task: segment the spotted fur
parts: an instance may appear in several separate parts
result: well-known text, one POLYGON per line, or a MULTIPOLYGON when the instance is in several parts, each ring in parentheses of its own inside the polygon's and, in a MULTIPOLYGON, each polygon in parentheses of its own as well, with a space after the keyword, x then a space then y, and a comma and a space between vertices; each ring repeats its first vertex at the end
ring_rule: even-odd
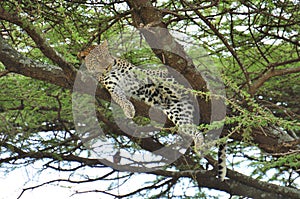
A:
MULTIPOLYGON (((132 96, 141 100, 151 106, 159 107, 178 128, 179 132, 190 136, 193 138, 195 145, 195 150, 200 149, 204 142, 203 134, 199 131, 194 123, 194 113, 193 96, 180 86, 173 77, 169 75, 167 71, 163 70, 157 70, 141 69, 122 59, 116 58, 110 55, 107 42, 106 41, 102 44, 97 46, 90 51, 85 58, 85 63, 88 70, 92 75, 94 75, 109 92, 112 98, 123 110, 126 117, 133 118, 135 114, 135 110, 134 106, 128 98, 132 96)), ((223 158, 221 163, 225 162, 225 157, 223 153, 219 153, 219 157, 223 158)), ((221 181, 225 177, 224 172, 220 171, 221 181)))

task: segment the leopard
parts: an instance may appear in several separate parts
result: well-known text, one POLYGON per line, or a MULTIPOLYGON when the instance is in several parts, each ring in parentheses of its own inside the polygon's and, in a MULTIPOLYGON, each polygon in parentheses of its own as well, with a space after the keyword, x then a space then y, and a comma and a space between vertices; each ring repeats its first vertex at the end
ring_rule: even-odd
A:
MULTIPOLYGON (((89 48, 88 52, 83 52, 80 56, 84 59, 84 63, 87 70, 110 94, 113 101, 120 106, 124 113, 125 117, 132 119, 135 115, 135 108, 129 97, 132 97, 142 101, 149 106, 160 109, 174 125, 178 128, 178 132, 184 135, 191 136, 194 142, 194 147, 196 151, 200 151, 204 149, 204 136, 195 123, 194 118, 195 113, 194 98, 193 94, 181 85, 167 70, 159 69, 145 69, 134 65, 126 60, 112 56, 109 50, 107 39, 102 44, 89 48)), ((219 147, 218 158, 218 175, 222 182, 226 174, 226 164, 225 166, 226 153, 224 145, 219 147)))

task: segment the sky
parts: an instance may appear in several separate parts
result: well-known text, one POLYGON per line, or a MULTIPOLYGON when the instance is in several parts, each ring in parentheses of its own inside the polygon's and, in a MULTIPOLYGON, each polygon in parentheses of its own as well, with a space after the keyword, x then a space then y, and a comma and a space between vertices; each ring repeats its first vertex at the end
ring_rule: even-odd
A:
MULTIPOLYGON (((28 166, 26 167, 18 168, 13 171, 8 173, 7 175, 3 175, 3 172, 1 172, 0 183, 0 199, 16 199, 21 193, 23 188, 34 186, 47 181, 59 178, 68 178, 68 174, 60 172, 45 170, 45 172, 40 173, 38 168, 34 168, 33 166, 28 166)), ((72 195, 77 191, 82 191, 87 190, 100 189, 103 187, 108 187, 111 183, 102 181, 100 182, 84 184, 54 183, 37 188, 33 190, 28 190, 22 195, 21 199, 33 199, 48 198, 63 199, 69 198, 76 199, 86 199, 88 195, 90 198, 107 198, 105 199, 115 198, 99 193, 78 194, 72 195), (45 195, 48 196, 50 197, 45 197, 45 195)), ((95 171, 94 169, 87 169, 84 173, 92 176, 95 171)), ((145 176, 135 176, 136 182, 142 182, 145 176)), ((104 174, 110 170, 108 169, 102 169, 99 173, 99 175, 104 174)), ((125 186, 122 188, 129 190, 132 188, 125 186)), ((150 180, 150 176, 146 177, 150 180)))
MULTIPOLYGON (((2 169, 0 171, 0 199, 17 199, 23 189, 29 187, 37 185, 47 181, 59 178, 68 178, 69 174, 55 171, 49 169, 39 172, 42 164, 43 163, 39 162, 36 164, 19 168, 12 171, 5 175, 2 169)), ((37 199, 44 198, 67 199, 67 198, 74 199, 87 199, 85 198, 94 199, 104 198, 107 199, 114 199, 114 197, 99 193, 73 194, 77 191, 96 190, 94 189, 103 190, 110 186, 111 182, 100 181, 86 184, 54 183, 50 185, 46 185, 35 189, 26 191, 22 196, 21 199, 37 199)), ((142 186, 144 182, 155 180, 155 175, 138 174, 129 179, 119 190, 115 190, 114 193, 128 193, 129 191, 133 191, 140 186, 142 186)), ((184 179, 178 186, 184 186, 182 187, 176 187, 174 195, 175 194, 181 195, 183 190, 189 195, 193 196, 197 190, 197 189, 193 187, 186 189, 190 183, 188 179, 184 179)), ((96 176, 95 173, 99 176, 109 173, 110 169, 95 169, 89 168, 78 172, 83 175, 87 174, 91 177, 96 176)), ((209 194, 217 195, 221 193, 217 191, 209 191, 209 194)), ((134 197, 137 199, 145 197, 134 197)), ((157 193, 161 190, 155 190, 157 193)))
MULTIPOLYGON (((5 172, 5 167, 0 167, 0 199, 17 199, 24 188, 37 185, 50 180, 61 178, 66 179, 70 177, 70 173, 62 172, 58 172, 51 169, 46 169, 41 172, 44 163, 41 159, 33 164, 15 169, 9 173, 5 172)), ((97 199, 101 198, 110 199, 114 199, 114 197, 98 193, 73 194, 77 191, 96 190, 104 190, 110 186, 112 182, 104 181, 99 181, 85 184, 55 183, 37 188, 33 190, 28 190, 22 195, 21 199, 37 199, 44 198, 67 199, 67 198, 74 199, 97 199)), ((114 191, 115 194, 120 193, 124 194, 134 190, 141 186, 146 182, 155 180, 155 176, 146 174, 137 174, 132 177, 123 185, 119 189, 114 191)), ((78 170, 76 174, 71 175, 71 179, 79 179, 80 175, 87 176, 91 178, 103 175, 111 171, 109 168, 85 168, 78 170)), ((186 189, 190 184, 189 179, 183 179, 181 183, 180 182, 174 190, 178 191, 173 194, 181 195, 183 191, 192 196, 199 190, 195 187, 186 189)), ((253 167, 249 167, 250 161, 245 161, 233 168, 231 168, 231 164, 227 164, 229 168, 239 172, 248 175, 253 171, 253 167)), ((204 189, 208 194, 224 198, 229 198, 229 194, 215 190, 204 189)), ((243 152, 253 156, 259 155, 262 151, 248 147, 248 149, 243 152)), ((246 159, 241 157, 229 155, 227 159, 236 163, 246 159)), ((266 180, 274 174, 274 171, 270 170, 266 174, 266 175, 262 180, 266 180)), ((284 173, 278 177, 288 178, 289 173, 284 173)), ((296 183, 300 184, 300 179, 297 179, 296 183)), ((139 199, 139 196, 134 198, 139 199)), ((155 190, 158 192, 161 190, 155 190)))

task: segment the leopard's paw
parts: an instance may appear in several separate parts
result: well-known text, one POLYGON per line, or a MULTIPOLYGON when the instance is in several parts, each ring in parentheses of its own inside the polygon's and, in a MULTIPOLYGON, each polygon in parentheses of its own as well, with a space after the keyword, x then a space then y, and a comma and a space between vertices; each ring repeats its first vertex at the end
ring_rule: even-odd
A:
POLYGON ((135 115, 135 109, 133 105, 130 101, 128 101, 123 108, 124 113, 126 117, 132 119, 135 115))

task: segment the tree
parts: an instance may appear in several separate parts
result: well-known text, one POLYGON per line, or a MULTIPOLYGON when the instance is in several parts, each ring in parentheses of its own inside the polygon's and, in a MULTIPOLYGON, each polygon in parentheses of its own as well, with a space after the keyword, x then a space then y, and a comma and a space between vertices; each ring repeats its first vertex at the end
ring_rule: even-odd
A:
MULTIPOLYGON (((172 191, 186 179, 190 182, 190 187, 197 186, 198 192, 189 198, 207 198, 210 192, 202 192, 201 188, 224 191, 233 196, 256 198, 299 198, 299 146, 299 71, 299 33, 300 5, 298 1, 198 1, 152 1, 146 0, 134 1, 130 0, 120 1, 21 1, 9 0, 0 3, 1 35, 0 39, 1 85, 0 109, 1 119, 1 166, 10 169, 42 160, 45 169, 52 169, 70 174, 70 178, 53 180, 42 184, 57 182, 86 183, 109 180, 115 183, 106 189, 88 190, 83 192, 99 192, 117 196, 112 190, 135 175, 144 174, 157 176, 155 180, 129 193, 119 193, 118 198, 136 197, 141 194, 150 198, 176 198, 172 191), (130 151, 145 151, 152 152, 166 146, 165 138, 171 134, 167 129, 150 137, 138 138, 125 132, 117 124, 109 107, 110 97, 106 90, 98 86, 95 93, 96 101, 90 101, 91 91, 84 86, 94 81, 88 78, 84 79, 77 54, 93 44, 98 43, 104 39, 114 38, 121 33, 131 35, 134 30, 139 34, 141 43, 151 48, 139 48, 122 55, 135 64, 163 63, 175 69, 188 80, 198 97, 201 121, 199 128, 206 133, 215 130, 222 130, 222 138, 218 143, 228 139, 229 167, 227 179, 223 182, 216 178, 216 162, 214 149, 201 160, 191 148, 171 163, 157 169, 142 171, 123 171, 117 176, 118 168, 106 161, 81 155, 89 151, 78 133, 78 119, 75 123, 73 116, 74 110, 74 86, 76 83, 78 92, 84 93, 81 103, 76 105, 82 113, 86 104, 96 104, 95 113, 104 134, 115 146, 130 151), (226 89, 226 98, 210 92, 208 87, 220 79, 208 80, 210 76, 205 77, 203 71, 213 71, 210 65, 206 66, 196 58, 205 57, 204 48, 208 52, 209 58, 219 70, 226 89), (186 41, 200 46, 196 48, 183 48, 182 43, 171 34, 172 31, 182 32, 191 39, 186 41), (83 168, 103 168, 108 172, 103 175, 72 177, 81 172, 83 168), (226 116, 213 114, 212 101, 218 103, 225 102, 227 107, 226 116), (235 170, 243 163, 252 171, 247 176, 235 170), (223 129, 218 125, 220 121, 224 123, 223 129), (265 175, 269 170, 273 175, 265 175)), ((141 124, 147 122, 149 107, 137 100, 133 100, 137 112, 135 122, 141 124)), ((185 192, 177 198, 186 198, 185 192)), ((24 188, 24 191, 40 186, 24 188)), ((167 122, 166 127, 172 127, 171 123, 167 122)), ((115 155, 115 164, 120 160, 115 155)))

